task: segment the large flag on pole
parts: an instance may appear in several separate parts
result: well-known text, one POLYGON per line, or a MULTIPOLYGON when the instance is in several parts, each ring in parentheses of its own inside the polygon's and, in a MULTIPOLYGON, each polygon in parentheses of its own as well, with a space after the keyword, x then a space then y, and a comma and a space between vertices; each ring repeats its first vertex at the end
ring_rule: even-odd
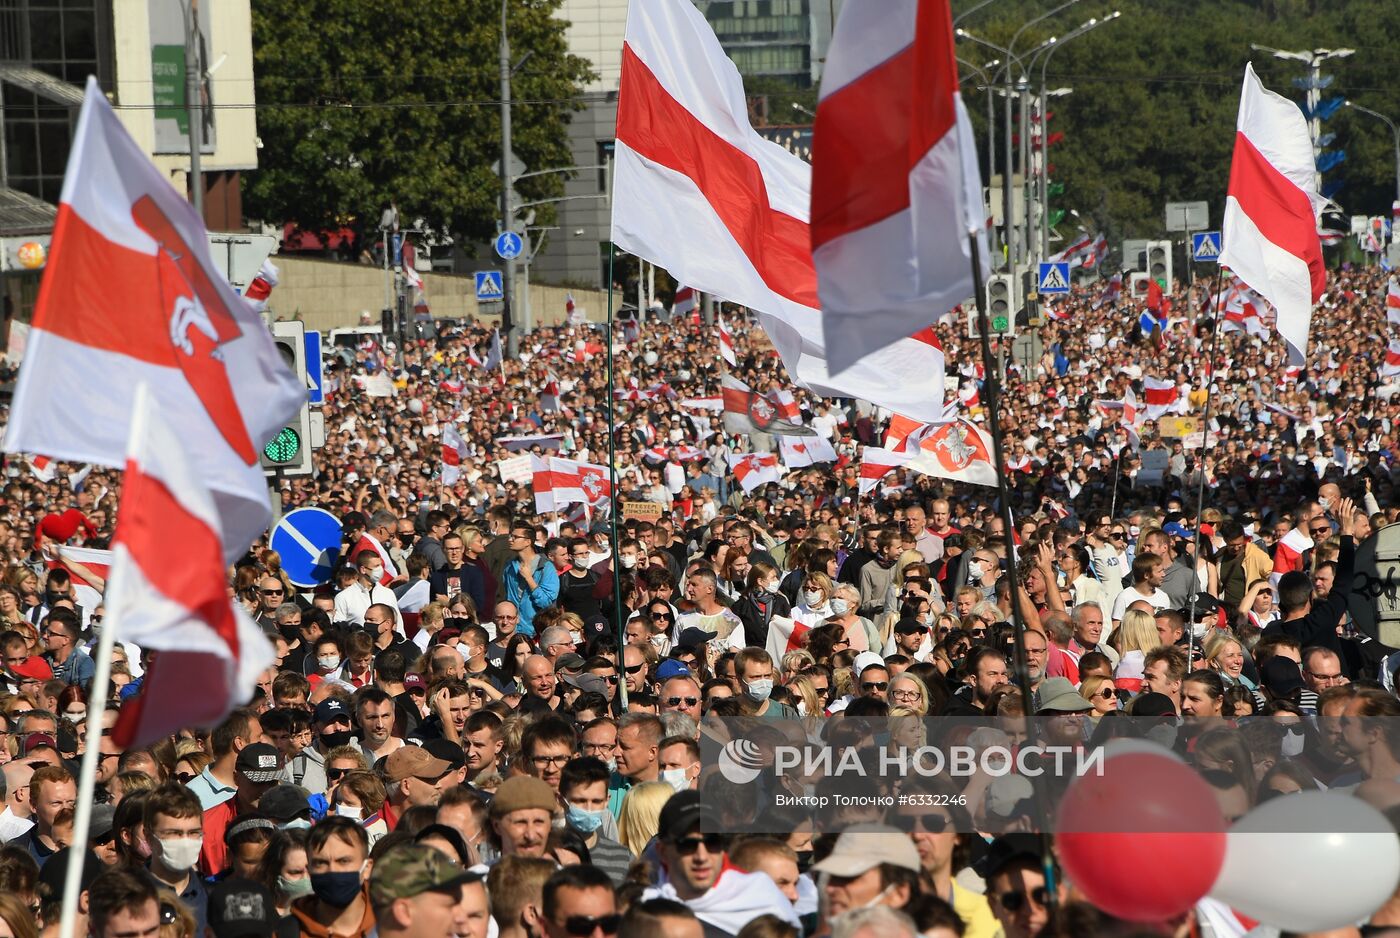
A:
POLYGON ((124 705, 113 732, 118 746, 143 746, 185 726, 213 726, 253 695, 259 674, 275 662, 275 654, 260 628, 229 598, 218 507, 196 464, 185 432, 168 425, 155 396, 143 384, 135 391, 130 419, 130 442, 104 603, 109 621, 117 637, 158 653, 144 679, 141 693, 124 705))
POLYGON ((123 465, 136 386, 146 382, 163 422, 179 429, 178 442, 213 495, 224 559, 231 563, 268 525, 272 518, 258 450, 306 403, 306 392, 282 362, 271 337, 251 307, 231 287, 212 262, 204 226, 192 208, 130 138, 92 78, 74 137, 52 241, 51 259, 42 282, 3 447, 8 452, 40 452, 57 459, 117 467, 123 465))
POLYGON ((1326 275, 1316 219, 1324 201, 1316 190, 1313 146, 1306 119, 1296 104, 1264 88, 1251 67, 1246 65, 1222 233, 1223 244, 1219 262, 1277 309, 1277 329, 1288 344, 1290 360, 1297 365, 1304 361, 1313 306, 1326 288, 1326 275))
POLYGON ((625 250, 668 269, 678 282, 753 309, 794 381, 821 395, 860 398, 919 419, 936 419, 942 411, 943 368, 941 351, 921 338, 905 338, 864 359, 834 379, 828 370, 809 229, 811 169, 803 160, 753 131, 749 122, 743 81, 702 14, 690 0, 631 0, 628 10, 618 106, 612 222, 614 242, 625 250))
POLYGON ((829 368, 838 375, 853 363, 922 329, 975 293, 969 231, 979 237, 982 276, 991 274, 980 182, 971 125, 960 98, 949 0, 847 0, 839 16, 824 68, 813 140, 811 231, 829 368))

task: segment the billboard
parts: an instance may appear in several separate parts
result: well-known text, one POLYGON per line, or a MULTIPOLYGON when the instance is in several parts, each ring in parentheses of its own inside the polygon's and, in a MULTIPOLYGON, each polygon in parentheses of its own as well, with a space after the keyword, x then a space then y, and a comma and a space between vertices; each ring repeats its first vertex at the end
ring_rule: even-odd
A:
MULTIPOLYGON (((189 130, 186 94, 186 58, 184 18, 181 0, 148 0, 150 48, 153 89, 155 154, 187 154, 189 150, 189 130)), ((211 44, 212 0, 189 0, 194 10, 198 35, 198 57, 201 64, 202 141, 201 154, 212 154, 215 148, 213 98, 211 84, 207 74, 211 44)))

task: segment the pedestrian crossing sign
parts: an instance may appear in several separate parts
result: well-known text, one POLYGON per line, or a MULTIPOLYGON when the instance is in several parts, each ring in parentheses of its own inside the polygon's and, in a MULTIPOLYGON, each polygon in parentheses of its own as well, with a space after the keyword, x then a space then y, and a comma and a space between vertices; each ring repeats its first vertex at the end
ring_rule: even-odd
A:
POLYGON ((1215 231, 1192 234, 1192 259, 1197 262, 1217 262, 1221 252, 1220 241, 1220 232, 1215 231))
POLYGON ((1066 294, 1070 293, 1069 262, 1045 262, 1039 264, 1037 293, 1043 294, 1066 294))
POLYGON ((498 301, 503 299, 502 272, 495 270, 475 272, 476 299, 480 302, 487 301, 498 301))

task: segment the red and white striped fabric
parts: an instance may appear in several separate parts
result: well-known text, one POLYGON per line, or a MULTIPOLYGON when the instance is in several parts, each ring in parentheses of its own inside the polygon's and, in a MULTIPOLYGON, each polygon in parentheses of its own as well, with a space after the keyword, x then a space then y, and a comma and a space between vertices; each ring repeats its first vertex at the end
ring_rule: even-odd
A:
POLYGON ((902 339, 833 378, 828 369, 808 223, 812 169, 800 158, 754 132, 749 122, 743 81, 702 14, 689 0, 634 0, 629 4, 618 101, 612 227, 617 246, 666 268, 684 284, 753 309, 794 381, 820 395, 858 398, 921 419, 935 419, 941 411, 943 366, 941 350, 924 340, 902 339))
MULTIPOLYGON (((1289 384, 1296 383, 1300 376, 1303 369, 1301 365, 1294 366, 1290 365, 1285 367, 1281 375, 1276 383, 1276 388, 1283 391, 1289 384)), ((1338 417, 1339 421, 1344 418, 1338 417)))
POLYGON ((215 499, 197 465, 187 459, 192 450, 183 427, 177 434, 144 386, 134 394, 130 445, 105 597, 107 624, 119 637, 158 654, 145 676, 141 693, 124 704, 112 734, 117 744, 126 748, 146 745, 184 726, 216 726, 232 709, 250 699, 260 673, 275 662, 274 652, 258 626, 229 598, 225 569, 226 545, 220 541, 221 518, 215 499))
POLYGON ((46 274, 43 278, 3 447, 10 452, 39 452, 57 459, 117 467, 124 464, 135 388, 146 383, 165 423, 180 429, 179 442, 198 476, 217 494, 218 528, 227 563, 235 560, 272 520, 265 481, 258 459, 261 446, 292 419, 307 395, 283 362, 266 327, 212 264, 205 227, 191 206, 130 138, 94 80, 90 79, 73 141, 46 274))
POLYGON ((1326 276, 1316 219, 1324 201, 1314 188, 1316 170, 1312 140, 1305 117, 1295 103, 1264 88, 1248 63, 1243 83, 1237 129, 1222 232, 1223 244, 1219 261, 1277 309, 1277 329, 1287 343, 1291 360, 1301 364, 1305 355, 1313 306, 1325 290, 1326 276))
POLYGON ((732 374, 724 373, 721 381, 722 399, 724 403, 723 425, 726 432, 743 435, 758 432, 777 434, 802 435, 815 433, 801 424, 801 416, 790 391, 779 390, 760 395, 732 374))
POLYGON ((1299 528, 1294 527, 1276 544, 1270 580, 1275 586, 1283 573, 1303 570, 1302 554, 1314 546, 1312 539, 1299 528))
POLYGON ((460 477, 460 468, 461 460, 468 454, 468 447, 455 425, 448 423, 442 427, 441 444, 442 470, 441 475, 442 482, 447 485, 454 485, 460 477))
POLYGON ((379 582, 382 586, 387 586, 399 576, 399 572, 387 550, 377 538, 365 531, 348 554, 350 559, 354 563, 363 551, 370 550, 376 553, 380 557, 382 564, 382 570, 379 582))
POLYGON ((746 493, 761 485, 780 481, 781 473, 777 454, 750 453, 748 454, 729 454, 727 460, 731 471, 746 493))
POLYGON ((1121 272, 1113 275, 1108 281, 1103 291, 1091 305, 1093 309, 1098 309, 1105 305, 1110 305, 1118 302, 1122 295, 1123 283, 1123 276, 1121 272))
POLYGON ((835 463, 838 457, 829 440, 820 436, 805 436, 799 437, 783 436, 779 438, 781 458, 785 466, 790 469, 812 466, 818 463, 835 463))
POLYGON ((1121 406, 1120 425, 1123 429, 1128 440, 1134 451, 1140 450, 1141 444, 1139 430, 1146 417, 1139 408, 1135 393, 1129 386, 1125 391, 1121 406))
POLYGON ((465 384, 463 380, 459 378, 450 378, 442 380, 439 384, 439 389, 445 392, 459 395, 463 393, 465 389, 465 384))
POLYGON ((571 291, 566 293, 565 306, 565 322, 574 325, 576 308, 576 303, 571 291))
POLYGON ((547 412, 557 412, 561 411, 560 396, 560 384, 558 376, 551 371, 547 371, 545 385, 541 392, 539 400, 540 410, 547 412))
POLYGON ((643 451, 641 455, 646 462, 657 464, 674 460, 680 462, 694 461, 707 459, 708 455, 704 450, 688 445, 680 446, 654 446, 643 451))
POLYGON ((673 298, 672 311, 672 316, 677 318, 695 312, 698 304, 694 289, 688 286, 679 286, 673 298))
POLYGON ((1400 375, 1400 339, 1392 339, 1389 343, 1385 355, 1385 359, 1380 371, 1381 377, 1388 378, 1400 375))
POLYGON ((1400 325, 1400 285, 1395 278, 1390 278, 1388 285, 1385 305, 1388 323, 1400 325))
POLYGON ((110 571, 113 555, 111 550, 69 546, 59 547, 59 559, 45 562, 48 568, 63 567, 68 570, 68 563, 78 563, 86 567, 95 575, 105 580, 110 578, 110 571))
POLYGON ((1160 379, 1150 375, 1144 377, 1144 402, 1146 406, 1146 419, 1156 420, 1176 406, 1180 395, 1177 384, 1173 381, 1166 379, 1160 379))
POLYGON ((810 626, 789 617, 775 616, 770 621, 766 649, 774 661, 779 661, 790 651, 798 650, 804 647, 806 634, 810 631, 810 626))
POLYGON ((974 383, 970 383, 965 387, 959 389, 958 394, 959 401, 963 407, 969 411, 980 407, 980 390, 978 385, 974 383))
POLYGON ((532 457, 533 476, 531 485, 537 513, 557 511, 570 504, 588 501, 580 475, 580 465, 578 461, 555 457, 532 457))
POLYGON ((723 360, 731 367, 737 367, 737 357, 732 334, 722 318, 718 318, 717 323, 720 353, 723 360))
POLYGON ((834 373, 912 334, 975 293, 969 236, 978 237, 982 277, 991 274, 976 150, 959 87, 949 0, 847 0, 838 17, 825 63, 813 134, 811 230, 829 364, 834 373))
POLYGON ((271 292, 279 282, 280 273, 278 269, 269 258, 264 260, 256 276, 249 283, 244 292, 244 299, 253 310, 260 314, 266 310, 271 292))
POLYGON ((925 436, 937 429, 935 424, 917 422, 898 413, 891 416, 884 440, 884 446, 887 450, 900 453, 916 453, 920 443, 925 436))
POLYGON ((891 472, 898 467, 907 464, 913 459, 915 454, 891 449, 867 446, 862 448, 858 480, 860 495, 866 495, 871 491, 891 472))
POLYGON ((724 400, 722 396, 713 396, 681 399, 677 405, 684 410, 719 412, 724 411, 724 400))
POLYGON ((777 411, 779 418, 799 423, 803 423, 800 409, 791 390, 784 388, 777 388, 769 396, 777 411))
POLYGON ((26 464, 32 473, 42 482, 46 483, 54 481, 58 466, 57 461, 42 455, 25 456, 26 464))
POLYGON ((910 469, 930 475, 980 485, 997 486, 997 471, 992 459, 992 449, 990 441, 977 426, 967 420, 959 419, 937 427, 920 441, 918 452, 909 464, 910 469))
POLYGON ((580 462, 578 466, 579 486, 584 495, 584 504, 595 508, 609 503, 614 493, 609 470, 606 466, 580 462))

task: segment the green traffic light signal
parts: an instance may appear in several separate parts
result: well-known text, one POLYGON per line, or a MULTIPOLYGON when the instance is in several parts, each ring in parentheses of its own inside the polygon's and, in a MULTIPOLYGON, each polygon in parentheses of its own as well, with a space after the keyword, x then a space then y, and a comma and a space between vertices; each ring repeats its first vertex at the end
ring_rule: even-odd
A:
POLYGON ((266 444, 263 451, 264 458, 273 463, 282 464, 291 462, 298 458, 301 447, 301 437, 293 427, 288 426, 281 429, 275 437, 266 444))

